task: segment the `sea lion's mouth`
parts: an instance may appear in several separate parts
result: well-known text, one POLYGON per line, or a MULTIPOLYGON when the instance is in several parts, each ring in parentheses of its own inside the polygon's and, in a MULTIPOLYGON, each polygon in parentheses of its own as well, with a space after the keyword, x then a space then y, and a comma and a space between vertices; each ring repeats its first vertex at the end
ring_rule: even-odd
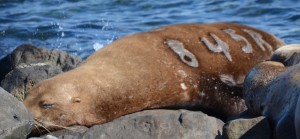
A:
POLYGON ((34 121, 34 126, 31 132, 28 136, 30 137, 34 137, 39 136, 37 137, 44 135, 48 133, 50 133, 50 128, 46 128, 42 123, 36 120, 34 121))
POLYGON ((50 133, 53 131, 56 131, 62 129, 66 129, 67 127, 62 126, 58 125, 48 122, 35 119, 34 122, 34 127, 31 132, 29 136, 29 137, 40 136, 50 133))

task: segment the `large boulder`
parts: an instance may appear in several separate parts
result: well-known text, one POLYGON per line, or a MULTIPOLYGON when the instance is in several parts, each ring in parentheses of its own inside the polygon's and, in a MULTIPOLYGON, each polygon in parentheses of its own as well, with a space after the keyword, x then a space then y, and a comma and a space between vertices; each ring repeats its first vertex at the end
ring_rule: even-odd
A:
MULTIPOLYGON (((299 59, 300 55, 299 50, 300 45, 287 45, 289 46, 284 46, 279 49, 275 51, 270 61, 264 62, 257 65, 252 69, 245 79, 244 86, 244 96, 247 106, 252 113, 259 115, 263 115, 270 119, 270 120, 274 126, 275 138, 280 139, 292 138, 296 138, 295 119, 295 112, 298 99, 300 92, 300 68, 299 59)), ((296 118, 300 116, 297 114, 296 118)))
POLYGON ((39 82, 46 79, 54 76, 61 73, 72 69, 78 66, 81 62, 80 58, 62 51, 56 50, 49 50, 45 48, 38 48, 32 45, 25 44, 20 46, 12 52, 14 53, 7 56, 0 61, 0 76, 1 86, 6 90, 15 96, 20 100, 23 100, 27 94, 28 90, 33 86, 39 82))
POLYGON ((145 139, 183 139, 181 138, 195 139, 208 138, 221 139, 222 127, 225 124, 220 120, 209 116, 199 111, 199 112, 184 110, 145 110, 145 111, 134 113, 124 116, 123 116, 108 123, 100 125, 96 125, 88 129, 82 126, 67 127, 66 129, 61 130, 50 133, 41 137, 33 137, 29 139, 33 139, 96 139, 119 139, 123 138, 138 139, 142 138, 145 139))
POLYGON ((32 116, 30 112, 28 112, 24 105, 20 101, 4 90, 0 87, 0 134, 0 138, 9 139, 21 139, 26 138, 26 136, 30 133, 32 128, 34 124, 34 121, 32 116))
POLYGON ((197 112, 184 110, 148 110, 139 112, 124 116, 113 121, 102 125, 96 125, 91 128, 84 134, 83 139, 115 139, 119 138, 142 139, 180 139, 184 138, 191 139, 206 139, 213 138, 213 139, 221 137, 220 132, 221 134, 223 124, 225 124, 220 120, 209 116, 201 112, 197 112))

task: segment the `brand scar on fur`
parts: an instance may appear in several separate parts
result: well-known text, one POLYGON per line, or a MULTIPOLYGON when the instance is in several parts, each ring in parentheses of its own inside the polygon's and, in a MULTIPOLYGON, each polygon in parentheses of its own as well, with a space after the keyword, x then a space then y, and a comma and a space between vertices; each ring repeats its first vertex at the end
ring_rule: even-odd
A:
POLYGON ((190 52, 186 49, 184 47, 183 43, 179 41, 175 40, 167 40, 167 44, 180 58, 184 63, 192 67, 198 67, 198 62, 195 56, 190 52))
MULTIPOLYGON (((191 52, 184 48, 184 47, 183 43, 177 40, 167 40, 167 44, 180 58, 184 63, 192 67, 198 67, 198 62, 196 58, 191 52)), ((222 52, 229 61, 232 62, 232 58, 230 53, 228 44, 220 39, 218 36, 212 33, 208 34, 215 40, 216 44, 211 43, 207 38, 203 37, 202 36, 201 40, 208 49, 213 52, 220 53, 222 52)), ((244 46, 242 47, 242 51, 245 53, 252 53, 253 51, 252 45, 250 44, 246 38, 240 35, 236 34, 235 30, 231 29, 225 29, 224 32, 230 36, 233 40, 238 41, 242 41, 244 42, 244 46)), ((270 51, 273 51, 272 46, 262 39, 262 35, 254 31, 246 29, 242 29, 245 33, 249 34, 260 48, 265 52, 266 48, 270 51)))

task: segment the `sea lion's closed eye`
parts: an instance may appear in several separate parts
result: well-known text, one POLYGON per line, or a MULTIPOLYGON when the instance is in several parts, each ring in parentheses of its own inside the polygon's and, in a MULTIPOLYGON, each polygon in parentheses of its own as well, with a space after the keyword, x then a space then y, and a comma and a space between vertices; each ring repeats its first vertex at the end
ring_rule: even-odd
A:
POLYGON ((53 103, 45 102, 41 102, 40 104, 40 108, 41 107, 45 109, 50 109, 54 107, 54 104, 53 103))

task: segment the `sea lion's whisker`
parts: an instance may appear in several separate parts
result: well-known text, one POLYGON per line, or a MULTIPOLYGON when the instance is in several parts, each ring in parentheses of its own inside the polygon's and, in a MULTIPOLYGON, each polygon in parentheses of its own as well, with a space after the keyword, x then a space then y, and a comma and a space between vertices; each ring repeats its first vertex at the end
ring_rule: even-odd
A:
POLYGON ((42 122, 35 120, 35 125, 34 125, 36 129, 37 129, 40 134, 41 132, 38 127, 40 127, 44 129, 49 133, 50 133, 52 132, 43 125, 45 125, 54 126, 52 127, 57 127, 65 129, 72 131, 74 131, 74 130, 68 127, 62 126, 47 122, 42 122))
MULTIPOLYGON (((51 133, 49 129, 48 129, 42 124, 38 121, 35 121, 35 124, 38 126, 42 127, 44 129, 49 133, 51 133)), ((38 130, 39 130, 39 129, 38 128, 38 130)))
MULTIPOLYGON (((36 125, 43 128, 44 129, 49 133, 51 133, 50 130, 49 130, 42 124, 38 121, 35 120, 35 125, 36 125)), ((37 128, 40 133, 41 133, 39 129, 37 128)))
POLYGON ((35 131, 36 130, 40 133, 38 134, 42 134, 42 133, 39 129, 37 124, 34 124, 35 131))
POLYGON ((62 126, 51 123, 48 122, 44 124, 46 124, 52 126, 61 128, 66 129, 71 131, 75 131, 69 127, 62 126))

